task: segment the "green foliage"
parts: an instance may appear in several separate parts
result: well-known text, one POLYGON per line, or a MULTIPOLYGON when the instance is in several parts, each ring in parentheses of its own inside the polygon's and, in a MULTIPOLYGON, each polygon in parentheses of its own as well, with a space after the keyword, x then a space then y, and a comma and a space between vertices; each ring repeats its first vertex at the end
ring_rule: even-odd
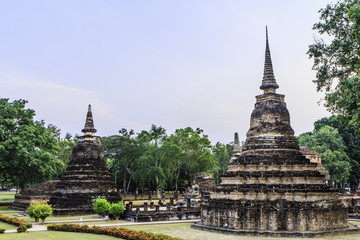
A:
POLYGON ((182 155, 179 159, 179 163, 181 168, 187 179, 188 183, 192 184, 192 181, 198 173, 211 171, 216 164, 213 156, 211 151, 212 147, 211 143, 207 135, 203 134, 203 130, 199 128, 195 129, 188 127, 184 129, 176 129, 174 134, 169 137, 169 140, 180 148, 182 155))
POLYGON ((56 156, 58 160, 59 159, 66 165, 71 161, 72 153, 73 150, 77 142, 77 138, 72 137, 71 134, 67 133, 63 139, 59 138, 58 141, 58 151, 56 156))
POLYGON ((31 203, 29 207, 26 209, 28 210, 26 210, 30 218, 34 218, 36 223, 37 221, 38 223, 39 219, 36 215, 34 211, 35 211, 35 206, 36 208, 37 203, 31 203))
POLYGON ((28 231, 27 230, 27 229, 26 225, 20 225, 17 229, 18 234, 19 233, 28 231))
POLYGON ((341 116, 332 116, 328 118, 323 118, 319 120, 314 123, 315 131, 319 130, 323 126, 327 125, 337 129, 345 145, 345 152, 350 160, 349 160, 351 167, 350 176, 348 181, 350 185, 353 190, 357 188, 360 178, 360 137, 356 133, 356 127, 352 125, 345 124, 341 116))
POLYGON ((109 213, 113 215, 116 219, 117 221, 119 217, 119 216, 123 214, 124 212, 125 207, 122 201, 118 203, 112 203, 109 210, 109 213))
POLYGON ((230 161, 231 157, 233 153, 233 145, 229 144, 222 144, 218 142, 214 145, 214 146, 212 151, 215 158, 216 165, 213 169, 212 171, 217 184, 220 184, 220 176, 227 170, 227 166, 230 161))
MULTIPOLYGON (((29 214, 29 210, 30 211, 32 211, 31 215, 34 216, 35 219, 41 219, 44 224, 45 219, 53 214, 53 210, 51 206, 51 205, 48 204, 44 202, 41 203, 38 203, 34 204, 31 208, 31 205, 27 210, 29 214), (29 209, 30 207, 30 210, 29 209)), ((30 214, 29 215, 30 217, 30 214)))
POLYGON ((360 126, 360 81, 359 77, 360 63, 359 53, 360 45, 360 8, 359 1, 355 0, 343 0, 334 4, 330 4, 320 10, 320 22, 314 25, 313 29, 330 37, 331 41, 327 43, 323 40, 316 40, 314 44, 310 45, 308 52, 309 57, 314 59, 313 69, 317 71, 315 83, 317 84, 317 91, 326 91, 325 95, 326 105, 329 111, 342 115, 348 124, 355 125, 358 130, 360 126))
POLYGON ((322 162, 324 166, 329 172, 332 179, 338 183, 346 184, 350 175, 351 167, 350 160, 345 151, 345 145, 337 129, 327 125, 323 125, 320 129, 315 131, 312 133, 307 133, 303 134, 298 137, 298 141, 300 146, 307 146, 319 154, 322 158, 322 162))
POLYGON ((0 179, 3 184, 11 186, 15 186, 22 189, 30 185, 33 185, 48 180, 62 172, 64 168, 63 162, 55 158, 58 150, 57 141, 59 130, 54 126, 50 125, 46 127, 44 121, 34 121, 35 111, 30 109, 25 109, 26 100, 16 100, 10 103, 8 99, 0 99, 0 179))
POLYGON ((154 190, 159 194, 161 189, 178 190, 178 188, 185 188, 192 183, 192 181, 198 173, 203 172, 215 173, 219 175, 226 170, 227 164, 232 153, 232 145, 223 145, 219 143, 213 147, 210 141, 200 128, 195 129, 190 128, 178 129, 168 137, 164 128, 160 126, 152 125, 149 131, 144 130, 137 134, 132 130, 123 129, 119 131, 119 135, 101 138, 108 167, 114 175, 118 185, 121 184, 125 194, 129 188, 135 190, 137 189, 143 192, 145 189, 154 190))
POLYGON ((127 194, 134 172, 136 160, 142 155, 144 151, 144 147, 140 144, 138 140, 135 136, 135 132, 132 130, 121 129, 118 135, 111 136, 107 137, 102 137, 101 140, 105 155, 106 162, 109 169, 113 175, 116 181, 117 185, 120 185, 122 182, 122 187, 127 194))
POLYGON ((97 198, 94 204, 94 211, 98 214, 103 216, 106 212, 109 212, 110 207, 110 203, 105 199, 98 198, 98 200, 97 198))
POLYGON ((0 234, 5 232, 6 229, 0 229, 0 234))

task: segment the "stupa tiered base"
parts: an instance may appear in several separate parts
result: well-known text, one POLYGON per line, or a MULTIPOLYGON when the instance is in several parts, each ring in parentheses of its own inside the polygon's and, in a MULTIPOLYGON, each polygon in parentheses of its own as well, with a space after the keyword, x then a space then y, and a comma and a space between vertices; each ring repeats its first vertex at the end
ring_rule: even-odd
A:
POLYGON ((290 125, 290 118, 283 95, 275 93, 278 86, 274 77, 267 36, 266 43, 264 77, 260 88, 265 92, 261 95, 256 96, 256 104, 251 116, 250 127, 243 151, 241 151, 237 134, 235 134, 234 153, 227 170, 221 177, 221 184, 210 189, 210 197, 204 201, 201 207, 201 222, 194 224, 193 228, 236 234, 299 237, 311 237, 322 235, 358 231, 357 227, 348 223, 347 210, 340 200, 336 198, 337 192, 324 184, 325 170, 301 154, 299 147, 294 136, 294 132, 290 125))
POLYGON ((117 202, 121 200, 120 194, 117 192, 114 181, 113 181, 104 161, 104 155, 99 138, 93 135, 96 131, 93 125, 92 115, 90 105, 85 126, 83 130, 84 134, 77 143, 72 154, 72 159, 60 181, 56 186, 56 190, 52 196, 50 202, 54 209, 53 215, 81 215, 94 213, 93 208, 94 203, 97 198, 105 198, 110 202, 117 202))

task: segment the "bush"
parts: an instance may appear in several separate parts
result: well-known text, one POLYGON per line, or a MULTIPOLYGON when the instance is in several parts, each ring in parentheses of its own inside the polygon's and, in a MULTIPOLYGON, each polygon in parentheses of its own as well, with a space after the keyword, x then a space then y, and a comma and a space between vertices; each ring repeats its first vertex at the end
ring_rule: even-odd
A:
POLYGON ((109 211, 110 214, 114 215, 117 221, 119 218, 119 216, 123 214, 125 207, 122 201, 118 203, 112 203, 110 208, 109 211))
POLYGON ((167 235, 161 234, 155 234, 142 231, 138 231, 130 230, 125 228, 107 227, 102 227, 96 226, 90 227, 86 225, 72 224, 58 224, 60 225, 54 224, 56 225, 51 225, 46 228, 51 231, 56 231, 77 232, 88 233, 108 235, 119 238, 130 240, 148 239, 155 240, 181 240, 183 239, 171 237, 167 235))
POLYGON ((38 223, 39 219, 35 214, 34 211, 36 206, 38 203, 31 203, 29 207, 27 208, 27 212, 30 218, 34 218, 36 223, 37 221, 38 223))
POLYGON ((0 214, 0 221, 3 222, 17 226, 24 225, 28 228, 31 228, 32 226, 32 224, 14 217, 5 216, 0 214))
POLYGON ((5 232, 6 229, 0 229, 0 234, 5 232))
POLYGON ((33 211, 34 217, 42 220, 42 223, 44 223, 46 218, 49 216, 51 216, 53 212, 52 206, 48 204, 44 202, 42 203, 35 204, 33 211))
POLYGON ((26 225, 20 225, 17 229, 18 234, 19 233, 28 231, 27 230, 27 229, 26 225))
POLYGON ((103 217, 104 216, 106 212, 108 212, 110 208, 110 204, 106 199, 102 199, 98 198, 98 200, 97 198, 94 204, 94 210, 95 212, 103 217))

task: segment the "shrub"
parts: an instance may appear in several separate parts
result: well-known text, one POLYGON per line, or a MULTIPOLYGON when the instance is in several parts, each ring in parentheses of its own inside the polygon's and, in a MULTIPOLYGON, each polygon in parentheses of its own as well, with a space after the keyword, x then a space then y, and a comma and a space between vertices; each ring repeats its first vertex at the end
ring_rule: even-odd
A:
POLYGON ((123 203, 122 201, 118 203, 112 203, 110 208, 109 211, 110 214, 114 215, 117 221, 119 218, 119 216, 123 214, 125 208, 123 203))
POLYGON ((17 229, 18 234, 19 233, 28 231, 27 230, 27 229, 26 225, 20 225, 17 229))
POLYGON ((39 218, 35 215, 34 211, 36 206, 38 203, 31 203, 29 207, 27 208, 27 212, 30 217, 30 218, 34 218, 35 222, 38 222, 39 220, 39 218))
POLYGON ((130 240, 150 239, 153 240, 181 240, 183 239, 171 237, 167 235, 161 234, 155 234, 142 231, 138 231, 130 230, 125 228, 107 227, 102 227, 96 226, 90 227, 86 225, 72 224, 58 224, 60 225, 54 224, 56 225, 51 225, 47 227, 48 230, 53 231, 79 232, 86 233, 90 233, 108 235, 119 238, 130 240))
POLYGON ((108 212, 110 208, 110 204, 106 199, 102 199, 98 198, 98 200, 97 198, 94 204, 94 210, 95 212, 103 217, 104 216, 106 212, 108 212))
POLYGON ((5 232, 6 229, 0 229, 0 234, 5 232))
POLYGON ((0 214, 0 221, 3 222, 17 226, 24 225, 28 228, 31 228, 32 226, 32 224, 22 220, 15 217, 13 217, 5 216, 0 214))
POLYGON ((35 216, 36 217, 42 220, 42 223, 44 223, 46 218, 49 216, 51 216, 53 212, 52 206, 44 202, 39 204, 39 203, 34 206, 34 208, 33 212, 35 216))

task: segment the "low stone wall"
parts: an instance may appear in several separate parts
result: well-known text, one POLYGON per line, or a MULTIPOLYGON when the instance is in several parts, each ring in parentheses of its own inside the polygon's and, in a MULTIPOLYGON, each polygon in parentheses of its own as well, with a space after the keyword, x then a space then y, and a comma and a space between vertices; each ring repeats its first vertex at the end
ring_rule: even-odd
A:
POLYGON ((186 203, 174 205, 174 198, 171 198, 169 203, 164 203, 160 200, 156 205, 154 202, 147 203, 146 201, 143 205, 134 205, 130 202, 126 204, 125 217, 126 220, 134 222, 145 222, 158 221, 177 220, 181 220, 200 219, 200 207, 196 206, 192 206, 193 204, 189 198, 186 203))

